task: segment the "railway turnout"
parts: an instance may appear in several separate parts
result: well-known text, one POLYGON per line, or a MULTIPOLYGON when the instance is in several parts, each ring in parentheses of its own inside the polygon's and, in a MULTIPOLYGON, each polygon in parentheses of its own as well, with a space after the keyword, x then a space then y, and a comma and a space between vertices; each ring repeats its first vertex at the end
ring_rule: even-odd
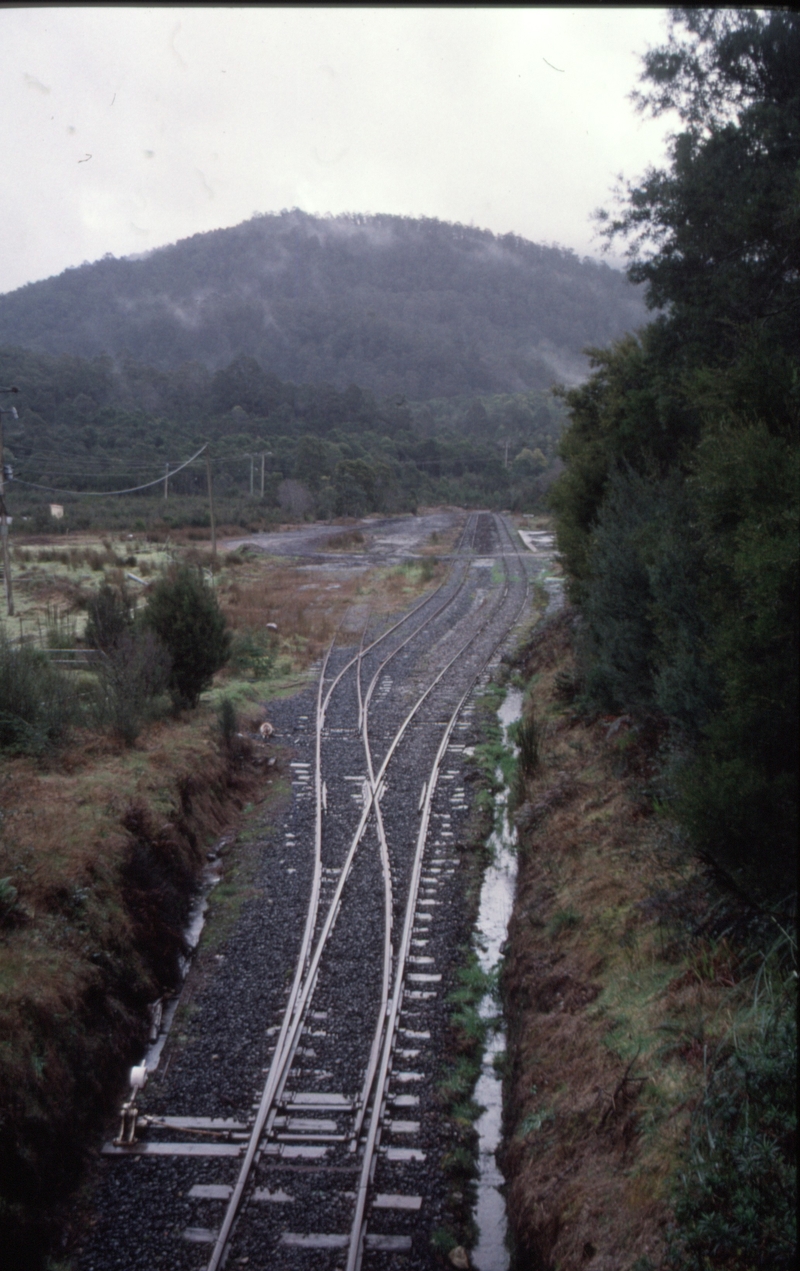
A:
POLYGON ((351 1271, 439 1266, 429 1241, 437 1219, 433 1180, 438 1168, 434 1082, 441 1076, 443 1002, 454 951, 449 908, 458 885, 458 840, 470 806, 462 774, 473 731, 472 698, 525 609, 536 563, 500 514, 470 514, 443 585, 386 630, 369 621, 357 648, 334 640, 322 661, 314 693, 285 708, 277 739, 292 748, 293 801, 281 844, 268 857, 242 926, 217 955, 219 973, 200 1002, 200 1026, 190 1045, 173 1044, 172 1072, 153 1084, 134 1142, 105 1145, 104 1217, 79 1259, 80 1271, 138 1271, 139 1267, 215 1271, 223 1267, 351 1271))

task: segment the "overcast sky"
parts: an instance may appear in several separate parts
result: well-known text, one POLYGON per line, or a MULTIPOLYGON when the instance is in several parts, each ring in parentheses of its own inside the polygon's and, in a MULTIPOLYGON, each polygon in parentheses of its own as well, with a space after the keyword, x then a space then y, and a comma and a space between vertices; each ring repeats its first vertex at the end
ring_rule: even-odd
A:
POLYGON ((315 213, 350 211, 430 216, 571 247, 580 254, 600 255, 590 213, 605 203, 619 171, 631 179, 662 159, 666 123, 642 120, 626 98, 640 74, 639 56, 666 36, 664 9, 432 8, 36 8, 0 9, 2 128, 0 293, 105 254, 128 255, 267 212, 296 207, 315 213))

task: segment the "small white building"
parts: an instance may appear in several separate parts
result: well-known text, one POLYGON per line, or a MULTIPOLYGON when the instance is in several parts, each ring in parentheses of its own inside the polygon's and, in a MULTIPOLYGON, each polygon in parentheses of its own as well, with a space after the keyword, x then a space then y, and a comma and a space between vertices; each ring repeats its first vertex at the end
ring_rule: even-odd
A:
POLYGON ((64 506, 55 503, 51 503, 49 506, 51 517, 55 519, 63 519, 64 513, 64 506))

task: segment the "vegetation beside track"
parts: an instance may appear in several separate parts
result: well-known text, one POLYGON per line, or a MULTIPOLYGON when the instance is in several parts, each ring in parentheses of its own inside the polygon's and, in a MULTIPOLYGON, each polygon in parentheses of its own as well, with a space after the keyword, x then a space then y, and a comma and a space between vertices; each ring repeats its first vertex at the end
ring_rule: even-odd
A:
POLYGON ((786 914, 758 907, 733 891, 693 854, 658 807, 654 737, 629 717, 579 714, 576 701, 580 685, 573 648, 575 612, 568 609, 543 624, 520 654, 519 669, 526 685, 524 720, 537 742, 516 790, 520 853, 517 897, 501 984, 508 1018, 504 1164, 517 1266, 602 1271, 735 1271, 792 1266, 795 1255, 795 1180, 796 946, 786 914))
MULTIPOLYGON (((89 670, 44 669, 67 688, 76 711, 31 754, 0 752, 0 1222, 6 1266, 32 1271, 57 1246, 71 1219, 72 1199, 92 1142, 122 1093, 127 1065, 141 1058, 148 1030, 148 1004, 176 985, 186 919, 209 845, 225 833, 225 876, 213 899, 223 926, 232 919, 248 879, 246 825, 238 843, 236 832, 254 802, 286 793, 262 746, 236 738, 264 719, 264 701, 294 691, 339 624, 362 626, 368 610, 391 612, 437 582, 442 571, 436 543, 419 566, 320 577, 249 551, 221 554, 213 573, 216 593, 233 635, 231 660, 193 710, 174 715, 166 701, 127 743, 117 730, 92 722, 80 706, 94 678, 89 670), (222 702, 233 704, 233 724, 220 728, 222 702)), ((102 582, 119 590, 127 568, 148 583, 177 561, 189 561, 211 575, 212 555, 192 542, 151 544, 124 536, 91 542, 85 535, 21 544, 28 575, 16 587, 25 636, 34 634, 44 647, 81 647, 88 603, 102 582)), ((7 640, 15 635, 16 619, 6 626, 7 640)))

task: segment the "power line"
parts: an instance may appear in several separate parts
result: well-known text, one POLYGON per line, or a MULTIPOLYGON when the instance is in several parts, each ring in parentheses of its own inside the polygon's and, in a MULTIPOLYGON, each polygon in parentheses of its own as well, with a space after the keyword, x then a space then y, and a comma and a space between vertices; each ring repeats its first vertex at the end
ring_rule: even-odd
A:
MULTIPOLYGON (((26 481, 19 478, 13 478, 15 484, 46 491, 51 493, 68 494, 91 497, 103 497, 131 493, 163 484, 165 478, 163 474, 154 480, 132 487, 121 490, 100 491, 86 490, 68 490, 58 487, 54 487, 26 481)), ((187 467, 206 451, 208 442, 190 458, 169 474, 170 478, 187 467)))

